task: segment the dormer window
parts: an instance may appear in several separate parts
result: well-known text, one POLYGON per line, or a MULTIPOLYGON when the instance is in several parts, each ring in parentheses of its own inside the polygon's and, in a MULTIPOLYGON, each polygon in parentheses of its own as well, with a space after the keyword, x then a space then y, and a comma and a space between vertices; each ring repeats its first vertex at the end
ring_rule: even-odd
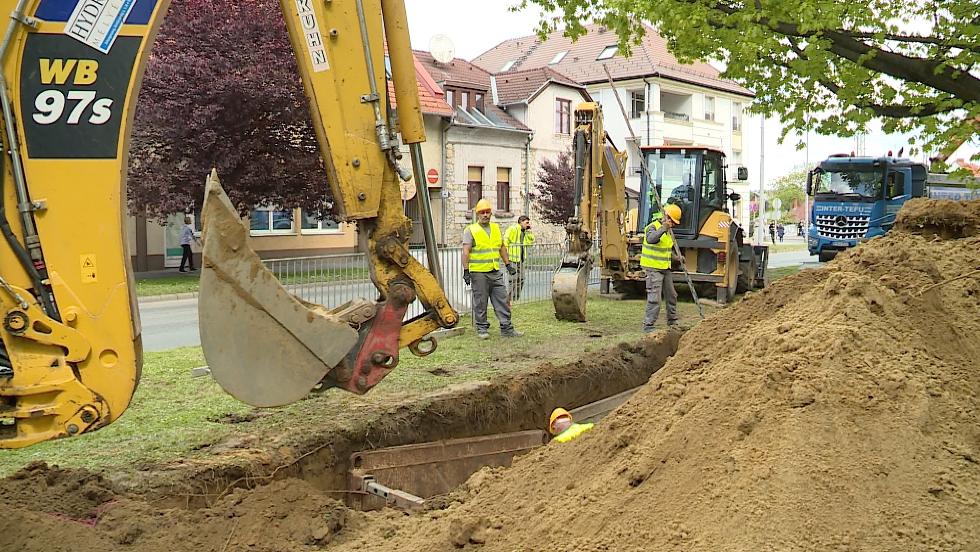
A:
POLYGON ((509 60, 502 66, 500 70, 501 72, 505 72, 511 69, 514 64, 515 64, 516 60, 509 60))
POLYGON ((601 51, 596 60, 602 60, 609 59, 613 57, 617 54, 618 50, 618 45, 612 45, 606 47, 601 51))
POLYGON ((568 51, 566 50, 567 51, 562 51, 557 53, 552 59, 549 63, 549 65, 554 65, 560 63, 565 56, 567 55, 568 51))

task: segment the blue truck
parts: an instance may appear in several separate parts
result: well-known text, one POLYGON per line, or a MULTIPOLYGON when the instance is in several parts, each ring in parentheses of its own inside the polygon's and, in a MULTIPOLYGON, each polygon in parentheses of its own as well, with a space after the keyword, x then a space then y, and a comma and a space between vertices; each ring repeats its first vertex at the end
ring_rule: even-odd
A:
POLYGON ((829 261, 839 252, 887 232, 894 223, 896 214, 907 200, 927 195, 928 168, 924 165, 906 158, 884 157, 856 157, 848 155, 833 155, 808 173, 806 191, 813 198, 807 242, 809 253, 817 256, 821 262, 829 261))

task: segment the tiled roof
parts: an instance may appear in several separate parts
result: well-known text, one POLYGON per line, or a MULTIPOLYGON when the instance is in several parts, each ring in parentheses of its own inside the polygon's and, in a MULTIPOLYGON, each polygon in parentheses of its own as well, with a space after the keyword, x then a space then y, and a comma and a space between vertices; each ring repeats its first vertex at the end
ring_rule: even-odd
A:
MULTIPOLYGON (((416 76, 418 83, 418 89, 421 107, 423 114, 436 115, 448 117, 452 116, 453 112, 453 108, 445 101, 445 96, 443 92, 433 80, 416 56, 415 61, 416 76)), ((393 108, 397 105, 393 83, 390 79, 387 84, 393 108)))
POLYGON ((567 77, 584 84, 600 83, 607 80, 603 65, 607 66, 614 80, 621 80, 656 76, 751 97, 752 92, 731 81, 721 78, 718 70, 706 63, 682 64, 669 52, 664 38, 651 27, 647 26, 645 35, 640 44, 634 46, 631 58, 625 58, 619 53, 606 60, 596 60, 603 49, 618 44, 618 35, 601 25, 593 24, 586 27, 587 33, 574 42, 557 30, 542 41, 536 35, 507 40, 474 59, 474 64, 490 72, 499 72, 512 61, 507 71, 526 70, 536 68, 551 67, 567 77), (556 63, 551 63, 563 51, 567 53, 556 63))
POLYGON ((415 58, 433 81, 444 88, 448 85, 478 90, 484 94, 484 112, 473 112, 464 110, 459 107, 455 108, 456 124, 530 132, 530 129, 494 104, 490 92, 490 73, 462 59, 454 59, 447 63, 436 62, 429 52, 414 51, 415 58))
POLYGON ((495 76, 497 95, 496 103, 503 106, 529 102, 549 83, 562 85, 578 89, 588 98, 588 94, 583 85, 548 67, 506 72, 495 76))

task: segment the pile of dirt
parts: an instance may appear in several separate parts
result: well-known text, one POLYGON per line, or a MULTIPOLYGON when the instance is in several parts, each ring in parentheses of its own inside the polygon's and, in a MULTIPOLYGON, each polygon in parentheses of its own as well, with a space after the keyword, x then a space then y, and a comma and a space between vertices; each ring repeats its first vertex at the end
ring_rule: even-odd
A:
POLYGON ((908 201, 896 216, 896 228, 913 233, 938 236, 944 239, 953 239, 963 237, 974 236, 980 234, 980 201, 952 201, 920 198, 908 201))
POLYGON ((454 549, 579 551, 702 550, 969 550, 980 541, 980 378, 980 236, 936 240, 934 227, 977 228, 980 202, 940 208, 969 214, 954 224, 933 220, 930 228, 903 223, 920 234, 899 230, 847 252, 827 267, 786 278, 705 321, 683 337, 677 354, 629 401, 591 432, 568 444, 551 444, 520 459, 509 469, 476 473, 449 508, 403 519, 354 519, 357 530, 341 532, 336 550, 450 550, 454 549))

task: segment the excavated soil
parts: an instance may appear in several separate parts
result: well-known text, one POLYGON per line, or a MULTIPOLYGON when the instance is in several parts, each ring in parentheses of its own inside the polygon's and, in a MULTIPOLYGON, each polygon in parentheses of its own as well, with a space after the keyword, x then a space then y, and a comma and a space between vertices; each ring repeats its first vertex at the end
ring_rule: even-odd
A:
POLYGON ((880 551, 980 550, 980 313, 980 236, 945 239, 977 227, 980 202, 917 204, 902 219, 903 228, 842 255, 827 267, 791 276, 715 315, 686 334, 676 355, 632 399, 591 432, 570 443, 549 445, 516 461, 511 469, 484 470, 474 475, 449 508, 408 518, 357 518, 358 529, 342 532, 337 550, 635 551, 648 550, 746 551, 829 550, 880 551), (935 213, 965 214, 949 223, 935 213))
POLYGON ((0 551, 218 551, 235 550, 438 551, 451 550, 591 552, 656 550, 737 551, 851 550, 856 551, 977 550, 980 542, 980 283, 980 203, 910 203, 893 232, 843 254, 827 267, 790 276, 714 315, 681 337, 677 353, 657 370, 676 343, 677 333, 593 355, 569 366, 545 366, 537 373, 444 392, 421 409, 409 407, 393 411, 384 424, 347 435, 321 436, 266 469, 274 481, 246 477, 244 485, 225 472, 204 484, 188 480, 183 508, 170 496, 137 495, 94 474, 33 465, 1 483, 0 551), (394 511, 364 513, 345 510, 338 501, 347 454, 368 443, 378 446, 541 426, 542 417, 556 404, 580 404, 648 380, 646 386, 593 430, 571 443, 547 445, 516 460, 512 468, 483 469, 435 508, 409 517, 394 511), (193 488, 203 489, 202 508, 189 498, 193 488))
POLYGON ((318 550, 333 540, 360 513, 348 511, 341 503, 346 494, 350 454, 360 450, 443 439, 543 428, 548 414, 556 406, 580 406, 643 384, 676 350, 681 334, 671 330, 634 344, 623 344, 568 364, 544 363, 532 372, 450 387, 414 403, 391 408, 375 425, 318 435, 311 427, 308 441, 277 452, 258 455, 251 464, 242 465, 238 455, 223 465, 220 458, 209 462, 185 462, 143 477, 137 482, 111 474, 99 474, 35 463, 0 482, 0 502, 4 503, 0 524, 0 551, 88 551, 195 552, 237 550, 280 552, 318 550))

